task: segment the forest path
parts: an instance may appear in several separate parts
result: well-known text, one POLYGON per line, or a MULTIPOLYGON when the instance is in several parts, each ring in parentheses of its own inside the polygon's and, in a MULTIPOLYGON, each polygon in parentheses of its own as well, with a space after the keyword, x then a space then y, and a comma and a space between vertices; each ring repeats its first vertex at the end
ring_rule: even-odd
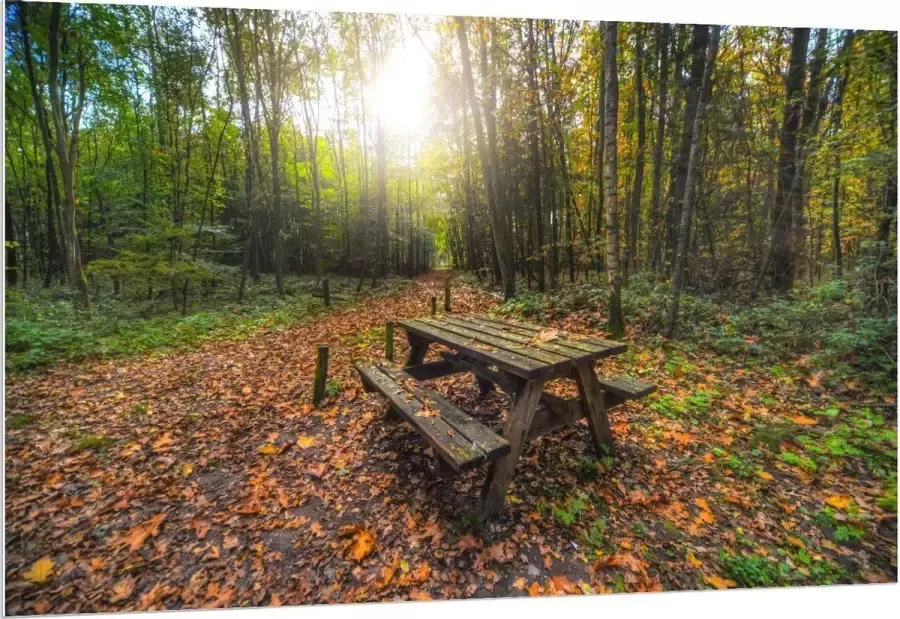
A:
MULTIPOLYGON (((437 478, 420 437, 405 424, 384 422, 381 397, 363 392, 351 367, 353 360, 382 358, 385 322, 428 314, 432 295, 442 302, 444 271, 420 278, 405 292, 341 308, 303 324, 239 341, 211 343, 189 353, 129 361, 59 366, 43 374, 10 376, 7 385, 7 416, 26 415, 27 424, 6 424, 7 608, 9 614, 210 607, 672 589, 734 586, 726 575, 742 574, 741 586, 896 580, 896 521, 874 504, 884 481, 854 460, 842 469, 813 472, 777 459, 758 467, 752 457, 760 419, 799 431, 819 423, 792 404, 799 392, 825 402, 813 385, 790 385, 757 372, 722 366, 711 356, 672 357, 639 343, 601 369, 640 375, 661 387, 659 396, 619 407, 610 414, 619 450, 612 461, 600 463, 593 457, 586 426, 578 424, 530 444, 521 461, 504 514, 482 531, 473 529, 473 511, 485 471, 479 470, 447 480, 437 478), (333 395, 314 410, 309 404, 316 345, 330 345, 329 380, 333 395), (830 540, 817 518, 830 505, 833 526, 859 526, 866 536, 838 546, 830 540)), ((496 392, 480 398, 473 380, 462 374, 433 382, 444 394, 491 425, 501 426, 507 399, 496 392)), ((453 284, 453 311, 482 313, 497 305, 499 299, 471 286, 453 284)), ((572 331, 590 333, 583 316, 574 313, 553 323, 572 331)), ((840 397, 842 415, 859 398, 851 392, 840 397)), ((397 333, 394 358, 403 359, 406 344, 397 333)), ((791 446, 791 432, 773 440, 791 446)))

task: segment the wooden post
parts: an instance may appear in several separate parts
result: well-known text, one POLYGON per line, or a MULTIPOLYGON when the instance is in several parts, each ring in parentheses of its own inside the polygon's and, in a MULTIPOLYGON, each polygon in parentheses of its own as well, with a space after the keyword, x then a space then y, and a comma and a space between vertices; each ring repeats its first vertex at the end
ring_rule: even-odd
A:
POLYGON ((431 300, 431 315, 433 318, 436 314, 436 297, 432 295, 431 300))
POLYGON ((444 289, 444 311, 449 313, 451 311, 450 292, 450 279, 449 277, 445 280, 444 289))
POLYGON ((319 403, 325 396, 325 392, 327 376, 328 356, 329 350, 328 346, 319 346, 317 356, 315 371, 313 397, 313 402, 317 407, 319 403))
POLYGON ((330 300, 329 282, 328 278, 323 278, 323 297, 326 307, 330 306, 330 300))
POLYGON ((389 361, 393 361, 393 322, 389 320, 386 324, 385 333, 385 358, 389 360, 389 361))

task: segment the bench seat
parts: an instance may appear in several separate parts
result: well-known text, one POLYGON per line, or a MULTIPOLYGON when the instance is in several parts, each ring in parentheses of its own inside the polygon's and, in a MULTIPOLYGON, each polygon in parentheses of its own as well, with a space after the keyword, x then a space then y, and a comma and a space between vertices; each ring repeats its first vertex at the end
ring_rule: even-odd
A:
POLYGON ((439 393, 420 384, 411 376, 402 370, 388 363, 365 363, 356 363, 353 368, 359 373, 365 390, 369 392, 379 392, 387 398, 392 409, 406 420, 424 437, 440 460, 456 472, 462 472, 504 456, 510 452, 510 446, 507 441, 450 402, 439 393))
POLYGON ((638 399, 650 394, 656 390, 656 386, 648 382, 625 375, 619 375, 612 377, 606 377, 598 376, 598 381, 603 391, 618 396, 623 400, 638 399))

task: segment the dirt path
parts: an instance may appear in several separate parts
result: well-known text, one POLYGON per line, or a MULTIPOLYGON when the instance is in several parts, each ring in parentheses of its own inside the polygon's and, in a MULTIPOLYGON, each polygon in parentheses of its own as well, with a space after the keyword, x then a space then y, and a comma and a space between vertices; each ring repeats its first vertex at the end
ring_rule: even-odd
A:
MULTIPOLYGON (((482 532, 471 529, 483 469, 448 480, 438 479, 420 438, 404 424, 382 421, 383 400, 363 393, 350 365, 354 359, 382 357, 384 322, 428 313, 431 294, 442 298, 442 274, 418 280, 406 293, 337 310, 311 323, 241 341, 211 344, 187 354, 145 360, 59 367, 47 374, 12 378, 7 383, 7 415, 28 415, 29 424, 7 428, 7 612, 12 614, 213 607, 675 589, 727 586, 720 550, 750 553, 762 562, 741 568, 765 570, 775 557, 791 566, 791 584, 896 579, 896 521, 872 504, 883 482, 863 470, 853 479, 840 470, 811 475, 794 466, 773 466, 746 474, 728 469, 727 458, 748 449, 749 429, 740 422, 757 400, 760 377, 725 373, 703 358, 674 380, 663 354, 636 346, 616 364, 659 383, 662 393, 678 394, 689 383, 720 389, 719 407, 694 421, 667 417, 643 403, 626 404, 611 415, 620 450, 613 462, 600 463, 592 456, 586 426, 578 425, 530 444, 517 473, 505 513, 482 532), (865 513, 866 538, 847 546, 831 543, 816 523, 816 512, 835 495, 865 513), (308 405, 316 345, 329 344, 332 397, 316 410, 308 405)), ((502 425, 505 396, 494 393, 480 399, 473 380, 463 375, 435 382, 438 389, 491 425, 502 425)), ((455 286, 453 311, 487 312, 497 299, 475 289, 455 286)), ((564 327, 586 332, 575 316, 564 327)), ((402 360, 406 345, 397 338, 395 355, 402 360)))

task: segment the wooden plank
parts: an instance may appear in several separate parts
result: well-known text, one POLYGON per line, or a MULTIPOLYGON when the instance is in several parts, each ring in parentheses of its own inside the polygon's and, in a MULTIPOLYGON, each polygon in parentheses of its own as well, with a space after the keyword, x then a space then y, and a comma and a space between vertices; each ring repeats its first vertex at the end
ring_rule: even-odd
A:
POLYGON ((424 417, 417 414, 425 408, 421 401, 405 390, 374 364, 361 364, 354 365, 364 382, 369 382, 370 386, 383 394, 400 414, 416 427, 436 453, 440 455, 455 471, 462 471, 472 468, 485 461, 485 454, 470 441, 461 435, 439 416, 424 417))
POLYGON ((418 385, 413 377, 401 370, 392 367, 386 364, 379 364, 379 368, 386 374, 410 392, 421 402, 440 411, 442 419, 485 454, 486 459, 491 460, 509 453, 509 443, 504 439, 444 398, 442 394, 425 386, 418 385))
POLYGON ((554 352, 541 350, 531 345, 527 342, 523 344, 506 338, 498 337, 473 329, 468 326, 462 326, 451 323, 442 318, 434 319, 428 318, 421 321, 427 324, 462 337, 486 344, 507 352, 526 357, 547 365, 562 367, 573 365, 572 358, 554 352))
MULTIPOLYGON (((627 351, 627 344, 617 341, 607 340, 576 334, 561 330, 557 330, 560 336, 566 340, 567 345, 597 353, 597 358, 618 354, 627 351)), ((525 323, 503 320, 480 315, 471 315, 475 319, 513 329, 519 329, 532 336, 548 328, 525 323)))
POLYGON ((466 372, 467 370, 456 365, 445 359, 439 361, 424 363, 404 368, 404 371, 415 379, 421 381, 444 377, 455 374, 466 372))
POLYGON ((626 399, 634 399, 643 397, 655 391, 656 386, 648 382, 625 375, 619 375, 614 377, 597 377, 598 382, 603 390, 620 396, 626 399))
POLYGON ((480 519, 484 520, 500 511, 504 504, 506 492, 513 477, 518 460, 526 441, 545 381, 538 379, 529 380, 514 398, 504 432, 504 437, 509 441, 511 450, 507 456, 494 461, 491 465, 481 494, 480 519))
POLYGON ((494 371, 487 368, 482 363, 478 363, 463 357, 460 353, 456 352, 442 351, 441 355, 443 359, 455 365, 462 371, 467 371, 472 373, 476 376, 490 381, 510 396, 514 396, 517 391, 521 386, 521 378, 501 371, 494 371))
POLYGON ((603 391, 601 389, 592 365, 588 364, 580 366, 573 371, 573 378, 575 379, 584 413, 588 420, 595 451, 598 457, 604 457, 613 453, 613 440, 603 391))
POLYGON ((545 342, 533 342, 534 336, 527 336, 513 333, 498 326, 489 326, 466 316, 445 316, 441 321, 461 326, 496 337, 506 339, 517 344, 529 346, 529 347, 563 356, 574 360, 578 362, 583 361, 590 357, 594 356, 593 352, 567 345, 568 340, 558 338, 545 342))
POLYGON ((497 349, 432 326, 420 320, 405 320, 397 323, 413 335, 440 343, 452 348, 465 351, 467 355, 489 365, 495 365, 523 378, 528 378, 538 375, 549 375, 552 371, 551 367, 524 356, 497 349))
POLYGON ((423 319, 422 322, 466 338, 472 339, 506 351, 528 357, 545 364, 566 366, 572 364, 571 358, 556 353, 543 351, 536 348, 527 343, 523 344, 515 342, 505 338, 497 337, 475 330, 467 326, 460 326, 450 323, 443 319, 423 319))

